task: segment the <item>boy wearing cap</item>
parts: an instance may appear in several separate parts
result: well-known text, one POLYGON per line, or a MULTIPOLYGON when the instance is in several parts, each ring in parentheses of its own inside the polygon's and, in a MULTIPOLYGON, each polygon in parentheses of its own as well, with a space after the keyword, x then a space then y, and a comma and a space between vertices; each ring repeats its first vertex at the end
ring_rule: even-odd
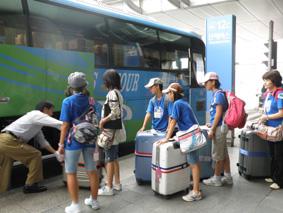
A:
POLYGON ((90 197, 85 199, 84 203, 94 209, 98 209, 100 208, 99 204, 97 200, 97 196, 99 184, 98 177, 96 171, 96 164, 94 160, 93 155, 95 151, 95 144, 83 144, 78 142, 73 138, 71 134, 70 129, 73 125, 74 120, 79 117, 89 109, 89 93, 86 88, 88 84, 85 74, 81 72, 75 72, 70 74, 68 78, 68 82, 70 90, 73 94, 63 100, 62 105, 60 119, 63 123, 61 130, 58 152, 61 154, 65 154, 65 171, 67 178, 67 183, 70 196, 72 201, 71 205, 67 206, 65 209, 65 213, 78 212, 82 211, 79 205, 78 184, 77 175, 76 175, 79 158, 81 153, 83 154, 85 164, 85 168, 87 172, 89 178, 91 193, 90 197))
POLYGON ((151 117, 152 128, 158 131, 162 131, 162 132, 166 131, 168 124, 168 101, 166 98, 166 96, 162 94, 163 84, 163 82, 158 78, 151 78, 149 82, 145 85, 145 88, 149 89, 149 91, 155 96, 150 99, 142 127, 139 131, 144 131, 146 127, 146 125, 150 119, 151 117))
POLYGON ((211 102, 210 109, 210 124, 207 125, 211 128, 209 129, 208 136, 212 141, 212 159, 216 162, 215 165, 214 176, 210 178, 202 181, 204 184, 214 186, 221 186, 225 183, 228 184, 232 184, 233 180, 230 171, 230 161, 227 149, 226 139, 228 130, 223 122, 223 118, 224 114, 228 107, 228 103, 224 92, 220 88, 220 84, 218 75, 214 72, 209 72, 205 75, 203 83, 206 89, 213 92, 213 98, 211 102), (223 170, 224 167, 224 177, 221 177, 221 173, 223 170))
MULTIPOLYGON (((171 83, 167 89, 161 92, 168 94, 169 100, 173 102, 172 112, 170 116, 170 121, 167 132, 166 137, 158 142, 160 144, 167 143, 172 136, 177 123, 180 131, 185 131, 192 127, 193 125, 198 123, 196 119, 188 102, 183 99, 184 94, 181 85, 178 83, 171 83)), ((190 152, 187 156, 187 160, 190 165, 192 171, 193 181, 193 189, 186 195, 181 198, 186 201, 190 202, 200 200, 202 199, 202 195, 200 191, 199 181, 200 177, 199 156, 199 150, 194 150, 196 151, 190 152)))

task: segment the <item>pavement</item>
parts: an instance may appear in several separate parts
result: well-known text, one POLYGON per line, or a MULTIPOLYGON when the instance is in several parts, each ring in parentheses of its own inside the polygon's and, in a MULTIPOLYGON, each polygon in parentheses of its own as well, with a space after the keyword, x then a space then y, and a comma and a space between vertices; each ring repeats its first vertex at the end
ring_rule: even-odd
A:
MULTIPOLYGON (((101 209, 95 212, 112 213, 181 213, 185 212, 204 213, 208 212, 211 213, 264 213, 270 212, 275 213, 283 212, 283 190, 270 190, 269 184, 265 183, 263 179, 248 181, 239 175, 237 166, 239 151, 239 139, 235 136, 235 146, 228 148, 231 160, 231 171, 234 181, 233 186, 214 187, 201 184, 201 189, 204 196, 203 200, 195 202, 186 202, 181 199, 182 194, 177 194, 170 199, 166 199, 155 195, 149 185, 145 186, 136 185, 134 173, 134 155, 129 155, 120 159, 121 176, 121 180, 123 187, 123 191, 118 193, 114 196, 102 196, 98 198, 101 205, 101 209)), ((64 212, 64 207, 70 204, 70 199, 66 188, 62 181, 62 175, 46 180, 44 184, 48 186, 49 190, 45 192, 37 194, 23 194, 21 188, 14 189, 10 191, 0 195, 0 213, 36 213, 40 212, 47 213, 55 213, 64 212)), ((89 196, 89 189, 80 189, 80 203, 83 208, 83 212, 92 212, 94 211, 83 204, 83 199, 89 196)), ((249 112, 254 118, 257 112, 249 112)), ((236 131, 236 136, 241 131, 236 131)))

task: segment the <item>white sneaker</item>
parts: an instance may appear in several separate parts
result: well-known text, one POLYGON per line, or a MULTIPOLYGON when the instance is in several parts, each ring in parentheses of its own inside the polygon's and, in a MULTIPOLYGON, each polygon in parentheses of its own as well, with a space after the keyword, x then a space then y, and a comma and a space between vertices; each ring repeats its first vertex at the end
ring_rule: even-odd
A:
POLYGON ((233 184, 233 178, 231 176, 227 177, 228 176, 223 176, 221 179, 222 184, 226 184, 231 185, 233 184))
POLYGON ((108 186, 105 186, 101 188, 98 190, 98 195, 103 195, 110 196, 114 195, 114 193, 113 188, 109 188, 108 186))
POLYGON ((100 208, 99 202, 95 199, 92 199, 91 195, 90 197, 85 199, 84 201, 85 205, 90 206, 92 209, 97 210, 100 208))
POLYGON ((80 213, 81 212, 81 208, 80 208, 79 204, 72 204, 69 206, 65 207, 65 213, 80 213))
POLYGON ((276 190, 280 189, 280 186, 276 183, 274 183, 270 185, 270 188, 274 190, 276 190))
POLYGON ((215 179, 217 178, 212 177, 211 178, 203 180, 203 183, 206 185, 219 187, 222 186, 222 182, 218 180, 215 179))
POLYGON ((122 184, 114 184, 113 187, 114 190, 118 191, 122 191, 122 184))
POLYGON ((191 191, 186 195, 182 197, 182 199, 189 202, 201 200, 202 198, 201 192, 194 192, 193 190, 191 191))
POLYGON ((270 178, 265 178, 265 182, 269 183, 273 183, 273 180, 270 178))

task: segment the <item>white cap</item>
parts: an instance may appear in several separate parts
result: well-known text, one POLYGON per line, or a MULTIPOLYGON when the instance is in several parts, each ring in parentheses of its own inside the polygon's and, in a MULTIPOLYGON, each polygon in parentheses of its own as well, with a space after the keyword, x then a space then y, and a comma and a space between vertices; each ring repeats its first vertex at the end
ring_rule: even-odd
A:
POLYGON ((144 87, 148 89, 149 88, 155 85, 158 85, 163 84, 162 80, 159 78, 151 78, 149 81, 144 87))
POLYGON ((209 72, 207 73, 206 73, 202 82, 201 83, 203 84, 210 80, 219 80, 219 75, 218 77, 217 73, 213 72, 209 72))
POLYGON ((86 75, 84 73, 80 72, 73 72, 75 73, 71 73, 68 77, 68 83, 70 87, 74 88, 78 88, 83 87, 88 85, 88 83, 86 79, 86 75))

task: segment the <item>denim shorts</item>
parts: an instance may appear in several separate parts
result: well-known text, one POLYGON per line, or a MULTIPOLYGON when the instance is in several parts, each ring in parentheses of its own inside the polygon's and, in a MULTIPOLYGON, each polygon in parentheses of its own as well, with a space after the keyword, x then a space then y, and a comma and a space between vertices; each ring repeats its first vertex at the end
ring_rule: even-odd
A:
POLYGON ((77 169, 78 163, 82 163, 78 160, 80 160, 80 157, 81 153, 82 153, 84 161, 84 165, 87 172, 96 170, 96 164, 94 160, 94 156, 93 155, 95 151, 95 148, 91 147, 86 147, 88 148, 84 148, 77 150, 65 150, 65 172, 68 173, 76 173, 77 171, 77 169))
POLYGON ((199 161, 199 150, 194 150, 196 151, 193 151, 187 154, 187 162, 190 164, 197 164, 199 161))
POLYGON ((106 163, 109 162, 113 161, 118 159, 118 145, 113 145, 109 148, 111 149, 106 149, 104 150, 105 154, 105 161, 106 163))

